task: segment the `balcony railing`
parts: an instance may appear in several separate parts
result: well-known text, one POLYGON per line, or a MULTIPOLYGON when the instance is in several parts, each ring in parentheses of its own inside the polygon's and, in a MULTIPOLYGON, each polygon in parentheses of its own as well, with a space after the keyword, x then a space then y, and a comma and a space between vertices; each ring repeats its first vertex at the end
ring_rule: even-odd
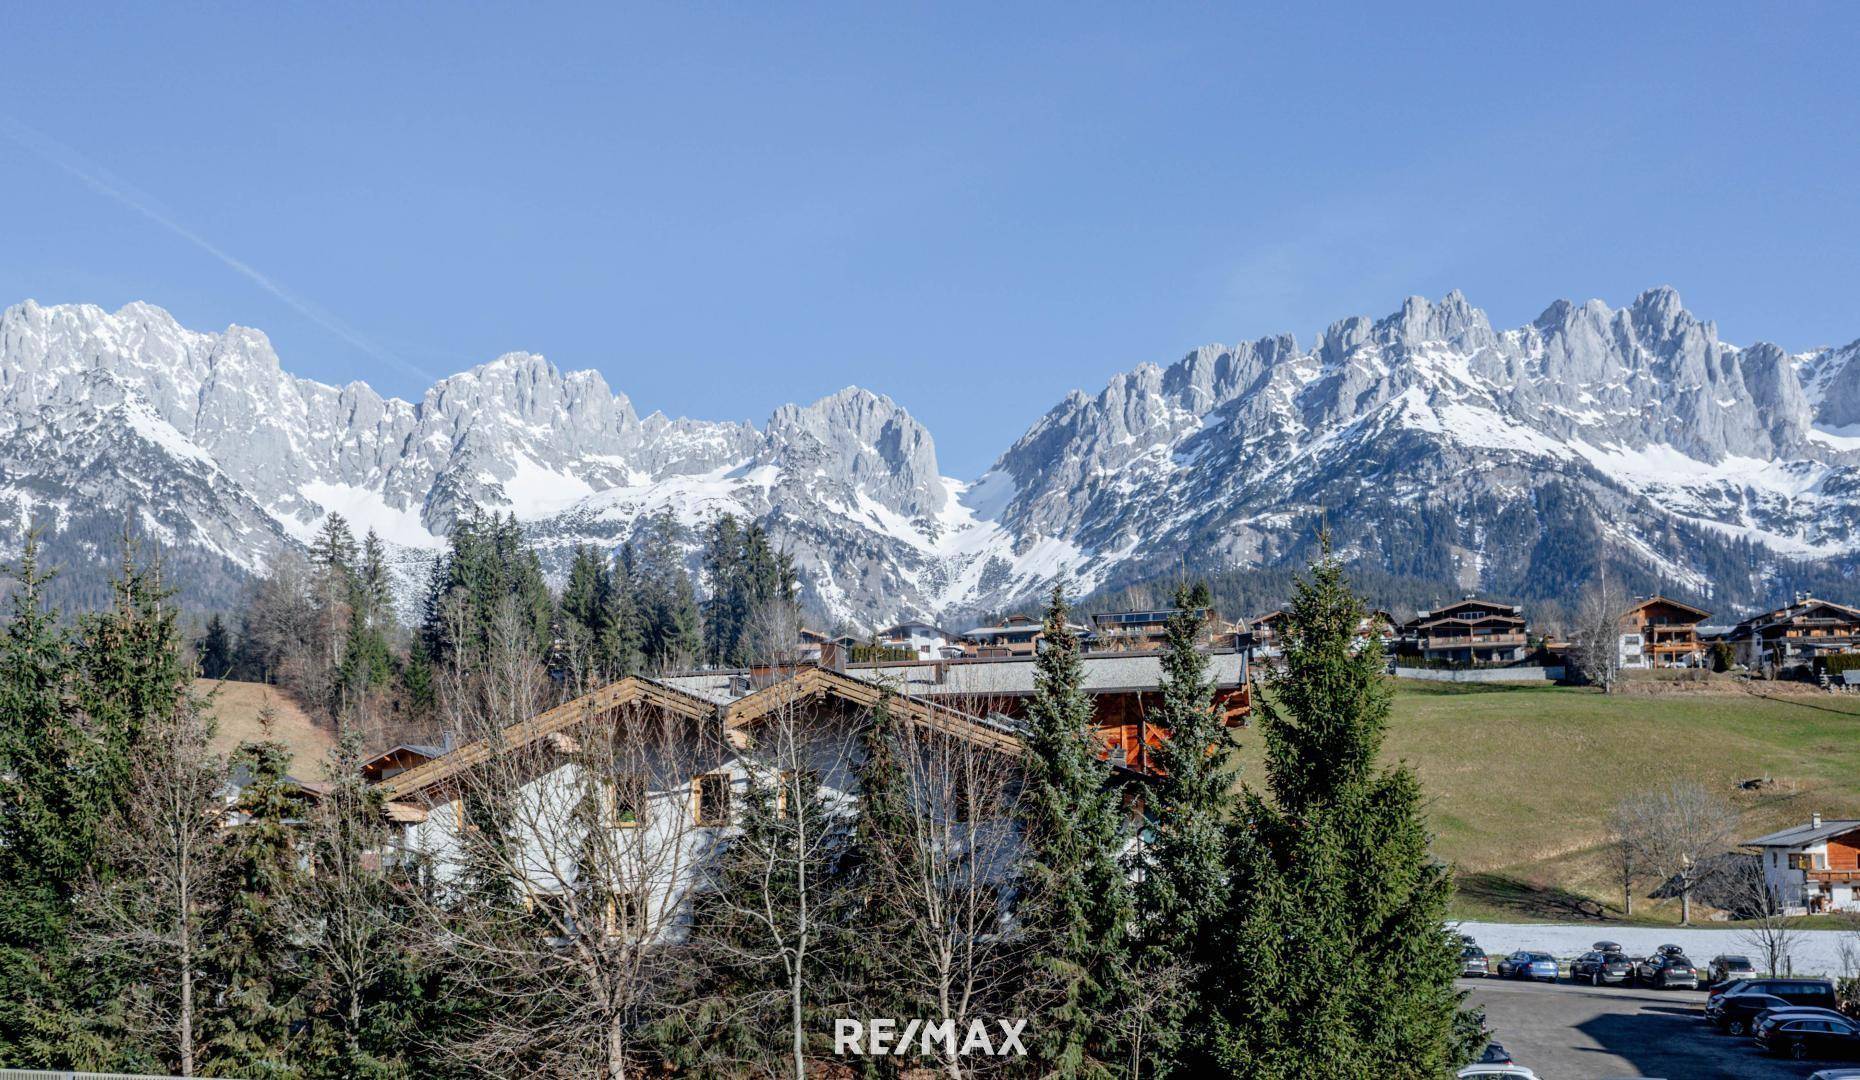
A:
POLYGON ((1527 644, 1527 637, 1523 634, 1492 634, 1477 636, 1430 636, 1422 639, 1423 647, 1429 649, 1443 649, 1521 646, 1527 644))
POLYGON ((1860 882, 1860 869, 1817 869, 1805 871, 1806 879, 1810 881, 1830 883, 1847 883, 1860 882))

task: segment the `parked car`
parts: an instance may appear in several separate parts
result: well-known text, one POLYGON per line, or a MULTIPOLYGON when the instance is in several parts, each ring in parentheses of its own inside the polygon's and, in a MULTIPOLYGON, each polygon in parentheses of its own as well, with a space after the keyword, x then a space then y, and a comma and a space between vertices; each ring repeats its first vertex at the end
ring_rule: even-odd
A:
POLYGON ((1785 1008, 1790 1004, 1777 996, 1749 991, 1725 996, 1719 1000, 1719 1009, 1711 1017, 1714 1027, 1718 1030, 1735 1036, 1748 1034, 1754 1026, 1757 1015, 1769 1009, 1785 1008))
POLYGON ((1833 1010, 1837 1007, 1832 983, 1827 980, 1803 979, 1758 979, 1741 981, 1731 990, 1707 1000, 1706 1016, 1717 1029, 1739 1035, 1751 1032, 1757 1016, 1767 1009, 1805 1006, 1833 1010))
POLYGON ((1558 977, 1558 963, 1551 954, 1537 951, 1519 950, 1502 959, 1498 965, 1498 974, 1502 977, 1555 982, 1558 977))
POLYGON ((1642 979, 1646 984, 1657 989, 1671 989, 1675 988, 1698 989, 1700 982, 1700 972, 1684 954, 1670 954, 1658 960, 1642 979))
POLYGON ((1860 1029, 1848 1020, 1817 1017, 1791 1017, 1778 1024, 1760 1029, 1757 1036, 1758 1045, 1767 1052, 1800 1060, 1815 1059, 1860 1059, 1860 1029))
POLYGON ((1767 1027, 1773 1027, 1788 1020, 1808 1018, 1850 1021, 1849 1017, 1839 1011, 1813 1007, 1790 1006, 1782 1008, 1773 1008, 1760 1013, 1754 1018, 1751 1030, 1753 1036, 1767 1027))
POLYGON ((1844 1068, 1834 1068, 1816 1071, 1807 1080, 1860 1080, 1860 1069, 1844 1068))
POLYGON ((1637 982, 1652 985, 1658 972, 1670 957, 1684 957, 1683 948, 1676 945, 1661 945, 1653 953, 1635 962, 1635 978, 1637 982))
POLYGON ((1721 955, 1712 958, 1709 963, 1707 979, 1710 986, 1716 987, 1741 979, 1751 978, 1756 975, 1756 969, 1748 957, 1740 955, 1721 955))
POLYGON ((1611 985, 1623 985, 1632 981, 1634 972, 1634 962, 1617 948, 1613 951, 1593 950, 1583 954, 1572 962, 1569 975, 1571 981, 1588 981, 1592 986, 1611 985))
POLYGON ((1462 948, 1461 957, 1461 976, 1484 976, 1490 973, 1489 960, 1486 953, 1475 945, 1468 944, 1462 948))
POLYGON ((1463 1067, 1455 1075, 1458 1080, 1537 1080, 1537 1074, 1528 1068, 1512 1064, 1474 1064, 1463 1067))

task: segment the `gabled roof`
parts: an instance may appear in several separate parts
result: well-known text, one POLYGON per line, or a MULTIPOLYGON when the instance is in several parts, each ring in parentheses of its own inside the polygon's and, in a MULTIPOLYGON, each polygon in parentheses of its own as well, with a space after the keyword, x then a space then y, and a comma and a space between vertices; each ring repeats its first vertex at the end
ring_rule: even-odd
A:
MULTIPOLYGON (((1017 735, 1008 726, 903 694, 897 694, 871 682, 811 665, 749 694, 724 703, 657 680, 636 676, 625 678, 502 730, 505 747, 523 746, 551 736, 606 711, 633 704, 651 704, 694 719, 721 718, 726 732, 747 730, 784 707, 831 698, 872 709, 884 698, 895 716, 1016 756, 1025 751, 1017 735)), ((390 800, 399 800, 450 779, 491 758, 492 748, 479 739, 385 780, 379 786, 390 800)))
POLYGON ((1733 636, 1742 637, 1762 627, 1803 617, 1819 609, 1827 609, 1832 616, 1841 621, 1860 622, 1860 609, 1812 597, 1808 597, 1776 609, 1752 616, 1738 623, 1733 629, 1733 636))
POLYGON ((1465 607, 1477 607, 1486 609, 1494 614, 1504 616, 1516 616, 1522 611, 1520 606, 1477 597, 1467 597, 1430 610, 1418 612, 1415 621, 1427 621, 1441 617, 1445 613, 1465 607))
POLYGON ((1711 613, 1703 609, 1660 595, 1654 595, 1639 601, 1624 611, 1623 616, 1657 604, 1664 604, 1696 615, 1699 621, 1709 618, 1711 613))
POLYGON ((875 708, 883 699, 894 716, 973 741, 1018 757, 1024 749, 1017 735, 1006 725, 895 691, 879 683, 822 668, 810 667, 732 702, 724 711, 726 730, 741 730, 752 726, 782 709, 826 698, 837 699, 861 708, 875 708))
POLYGON ((1811 821, 1744 842, 1744 846, 1759 847, 1798 847, 1817 843, 1835 836, 1860 829, 1860 820, 1840 819, 1825 819, 1818 825, 1811 821))
MULTIPOLYGON (((502 729, 501 736, 506 747, 522 746, 561 731, 600 712, 637 703, 652 704, 698 720, 715 715, 715 705, 700 697, 643 677, 630 676, 502 729)), ((388 798, 395 800, 443 781, 491 758, 491 750, 483 740, 474 741, 387 779, 380 786, 388 798)))

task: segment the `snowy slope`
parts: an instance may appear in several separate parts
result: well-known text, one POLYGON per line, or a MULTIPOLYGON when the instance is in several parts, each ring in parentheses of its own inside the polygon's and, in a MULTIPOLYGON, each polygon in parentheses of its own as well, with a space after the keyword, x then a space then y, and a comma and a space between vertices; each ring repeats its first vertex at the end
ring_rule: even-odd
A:
POLYGON ((438 382, 415 403, 381 396, 361 382, 338 388, 289 375, 260 331, 194 332, 158 308, 18 305, 0 313, 0 530, 44 518, 80 577, 95 567, 105 520, 129 521, 211 577, 195 600, 216 602, 334 511, 389 541, 412 580, 458 516, 475 506, 516 515, 558 566, 575 542, 617 545, 665 509, 693 529, 722 511, 762 520, 797 558, 818 612, 859 623, 993 609, 1025 599, 1061 574, 1087 589, 1171 571, 1272 565, 1302 557, 1320 520, 1348 551, 1401 575, 1528 595, 1566 594, 1597 550, 1642 569, 1648 581, 1740 603, 1757 599, 1803 560, 1839 567, 1860 549, 1860 344, 1790 354, 1772 345, 1729 346, 1664 288, 1621 308, 1558 301, 1528 326, 1498 331, 1456 291, 1435 304, 1413 297, 1386 319, 1341 319, 1304 348, 1290 335, 1198 349, 1167 368, 1143 364, 1092 396, 1072 391, 971 483, 941 476, 931 434, 890 398, 858 388, 775 410, 764 425, 638 415, 596 372, 563 372, 538 355, 515 352, 438 382))

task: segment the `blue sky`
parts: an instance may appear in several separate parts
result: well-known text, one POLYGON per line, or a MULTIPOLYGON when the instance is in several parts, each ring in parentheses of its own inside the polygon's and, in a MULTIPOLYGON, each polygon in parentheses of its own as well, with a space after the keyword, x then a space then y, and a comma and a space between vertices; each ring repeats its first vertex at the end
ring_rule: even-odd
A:
POLYGON ((203 330, 238 322, 268 331, 290 371, 414 397, 436 376, 521 348, 601 372, 643 412, 750 420, 855 382, 892 395, 932 428, 946 473, 972 477, 1060 395, 1146 361, 1168 363, 1197 344, 1292 331, 1304 342, 1331 320, 1461 288, 1502 326, 1525 322, 1558 296, 1624 303, 1645 287, 1668 283, 1731 341, 1773 340, 1793 349, 1860 338, 1860 98, 1851 73, 1860 9, 1833 5, 1407 6, 1293 15, 1157 5, 286 6, 70 6, 15 23, 0 65, 0 303, 150 300, 203 330))

